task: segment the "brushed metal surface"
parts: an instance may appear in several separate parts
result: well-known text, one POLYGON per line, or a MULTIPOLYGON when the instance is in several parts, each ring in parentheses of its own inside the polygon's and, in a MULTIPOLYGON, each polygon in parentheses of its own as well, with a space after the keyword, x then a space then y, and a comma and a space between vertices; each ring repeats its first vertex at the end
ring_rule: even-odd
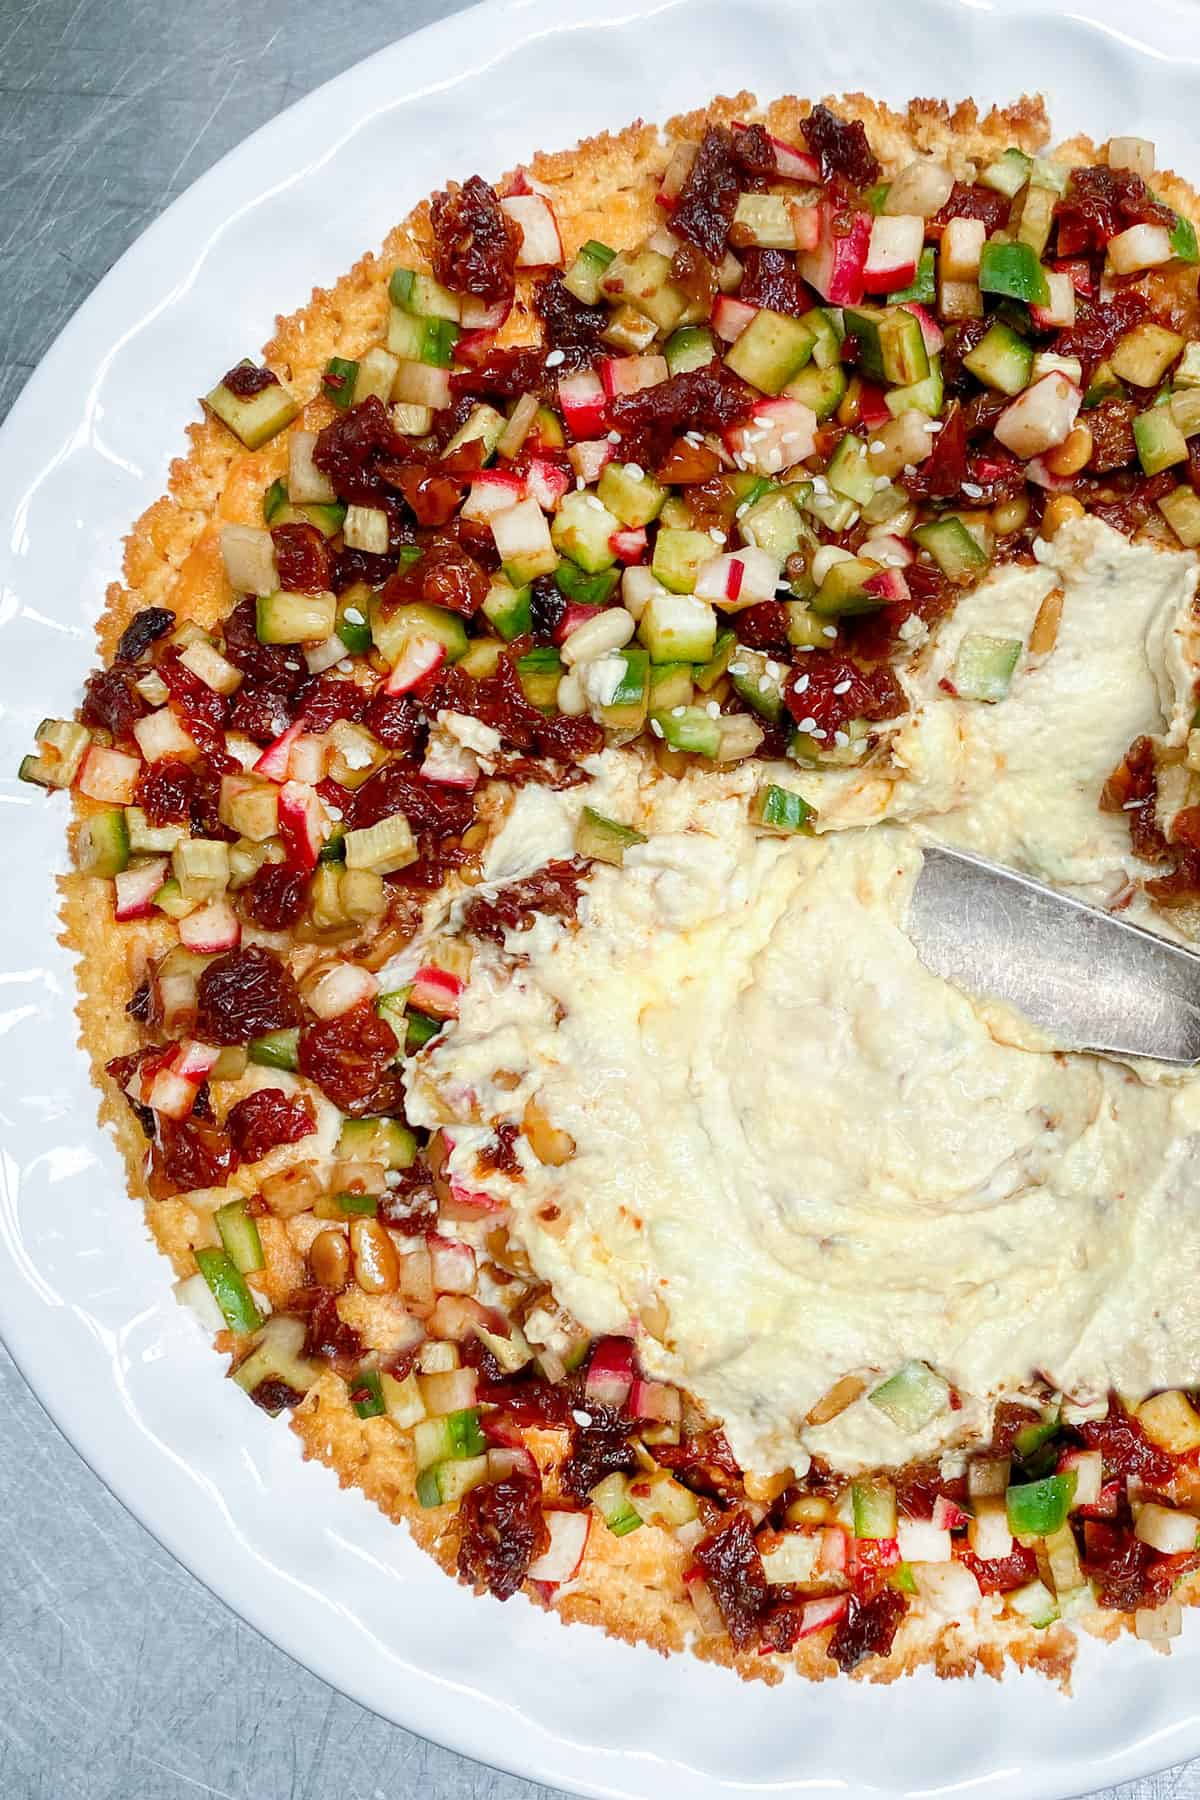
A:
MULTIPOLYGON (((418 1795, 436 1800, 556 1800, 551 1790, 466 1761, 372 1716, 316 1679, 243 1624, 165 1553, 110 1495, 62 1438, 0 1348, 0 1795, 3 1800, 387 1800, 418 1795)), ((119 254, 202 171, 280 108, 381 45, 460 8, 453 0, 294 0, 284 9, 273 0, 192 0, 168 9, 137 0, 0 0, 0 388, 2 418, 58 331, 119 254)), ((1096 1800, 1200 1800, 1199 1762, 1099 1795, 1096 1800)))
POLYGON ((1066 1048, 1153 1058, 1178 1065, 1200 1061, 1200 957, 1118 916, 1087 906, 1023 875, 942 846, 928 846, 913 897, 907 927, 924 965, 975 995, 1009 1002, 1066 1048))

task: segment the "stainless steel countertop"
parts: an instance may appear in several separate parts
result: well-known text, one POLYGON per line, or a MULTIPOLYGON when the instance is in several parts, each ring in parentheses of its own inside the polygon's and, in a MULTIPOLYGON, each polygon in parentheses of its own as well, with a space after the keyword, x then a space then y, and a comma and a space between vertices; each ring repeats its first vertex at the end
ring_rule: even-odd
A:
MULTIPOLYGON (((141 1529, 67 1445, 0 1349, 0 1779, 0 1800, 379 1800, 421 1794, 440 1800, 552 1800, 551 1791, 459 1758, 372 1716, 302 1669, 229 1612, 141 1529)), ((114 260, 174 197, 253 129, 311 88, 389 41, 460 8, 443 0, 289 0, 190 0, 167 9, 135 0, 0 0, 0 419, 7 412, 56 334, 114 260)), ((1108 1800, 1200 1800, 1200 1762, 1105 1794, 1108 1800)))

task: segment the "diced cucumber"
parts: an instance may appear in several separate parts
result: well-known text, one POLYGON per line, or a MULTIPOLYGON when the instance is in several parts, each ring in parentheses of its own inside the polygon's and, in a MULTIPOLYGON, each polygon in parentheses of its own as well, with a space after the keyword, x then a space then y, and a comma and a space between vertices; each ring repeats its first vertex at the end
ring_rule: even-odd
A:
POLYGON ((575 847, 578 854, 616 866, 622 866, 626 849, 647 841, 646 837, 634 828, 609 819, 591 807, 585 806, 576 829, 575 847))
POLYGON ((814 335, 814 346, 812 360, 818 368, 825 369, 832 368, 840 362, 842 341, 846 335, 840 309, 835 308, 815 307, 805 315, 805 322, 814 335))
POLYGON ((726 356, 726 365, 746 381, 766 394, 777 396, 803 365, 811 359, 816 337, 805 321, 761 308, 740 334, 726 356))
POLYGON ((636 354, 647 350, 658 335, 658 329, 653 319, 632 305, 622 303, 611 310, 608 323, 602 334, 602 341, 621 351, 636 354))
POLYGON ((708 364, 717 356, 716 346, 711 330, 702 326, 682 326, 672 334, 665 345, 663 352, 671 375, 681 374, 708 364))
POLYGON ((299 1028, 285 1028, 261 1036, 250 1041, 247 1048, 250 1061, 260 1066, 293 1071, 298 1069, 299 1028))
POLYGON ((1034 352, 1032 346, 1002 322, 994 322, 978 345, 963 358, 964 366, 984 384, 1006 394, 1015 395, 1027 387, 1031 378, 1034 352))
POLYGON ((620 529, 621 522, 604 504, 596 494, 583 491, 573 491, 564 497, 551 526, 550 536, 555 548, 590 574, 612 567, 617 557, 610 546, 610 537, 620 529))
POLYGON ((79 824, 75 841, 75 859, 81 873, 111 879, 128 867, 131 850, 129 829, 124 809, 117 808, 92 815, 79 824))
POLYGON ((891 1484, 883 1480, 862 1478, 853 1482, 851 1492, 854 1536, 861 1539, 890 1539, 896 1537, 897 1523, 896 1491, 891 1484))
MULTIPOLYGON (((1044 253, 1053 223, 1054 209, 1058 196, 1053 190, 1031 181, 1025 188, 1016 212, 1015 227, 1017 241, 1031 249, 1039 259, 1044 253)), ((1010 213, 1010 231, 1013 227, 1013 219, 1010 213)))
POLYGON ((1022 1461, 1027 1463, 1036 1453, 1057 1436, 1061 1428, 1061 1418, 1056 1407, 1050 1415, 1019 1429, 1013 1439, 1013 1450, 1022 1461))
POLYGON ((360 359, 355 382, 353 399, 355 406, 374 396, 386 404, 390 400, 400 368, 400 360, 379 345, 372 348, 360 359))
POLYGON ((416 1372, 411 1370, 402 1380, 386 1372, 381 1372, 380 1384, 387 1416, 400 1428, 409 1429, 425 1418, 427 1413, 416 1372))
MULTIPOLYGON (((659 527, 651 565, 652 572, 663 587, 677 594, 691 594, 701 566, 717 552, 712 538, 704 531, 659 527)), ((709 652, 705 652, 688 660, 704 660, 709 652)))
POLYGON ((933 246, 925 246, 921 251, 916 274, 912 283, 907 287, 893 291, 886 296, 890 305, 908 302, 933 306, 936 301, 937 280, 936 267, 936 254, 933 246))
POLYGON ((389 815, 370 826, 347 831, 344 837, 344 858, 347 870, 372 872, 381 877, 397 872, 417 860, 418 848, 406 816, 400 812, 389 815))
POLYGON ((761 652, 738 645, 729 667, 730 676, 735 690, 746 705, 770 722, 777 722, 784 713, 783 682, 786 669, 761 652))
POLYGON ((628 305, 653 323, 657 333, 669 334, 681 323, 688 308, 688 296, 671 280, 671 259, 656 251, 643 248, 619 253, 608 266, 600 280, 602 294, 617 306, 628 305))
POLYGON ((876 183, 867 190, 863 196, 864 203, 873 216, 877 216, 882 213, 892 184, 888 181, 881 181, 876 183))
POLYGON ((894 418, 909 410, 919 411, 930 417, 937 417, 943 408, 944 388, 940 357, 936 356, 929 357, 930 373, 925 379, 903 387, 892 388, 885 394, 885 403, 890 413, 894 418))
POLYGON ((411 1008, 407 1014, 407 1035, 405 1041, 405 1053, 411 1055, 435 1038, 442 1029, 445 1021, 434 1019, 411 1008))
POLYGON ((615 1536, 623 1536, 639 1528, 644 1522, 629 1500, 629 1479, 619 1471, 606 1478, 591 1490, 590 1498, 601 1514, 610 1532, 615 1536))
POLYGON ((696 754, 715 759, 720 748, 721 734, 719 719, 712 717, 702 706, 688 706, 654 714, 653 721, 666 744, 672 749, 696 754))
POLYGON ((649 684, 649 657, 647 651, 635 645, 617 653, 623 665, 622 672, 609 702, 600 708, 600 722, 610 730, 629 731, 641 730, 647 715, 649 684))
POLYGON ((438 1417, 420 1421, 413 1430, 414 1455, 418 1469, 424 1469, 445 1460, 466 1460, 485 1453, 487 1446, 481 1429, 479 1407, 472 1407, 438 1417))
POLYGON ((664 1469, 656 1468, 652 1473, 635 1475, 630 1480, 628 1490, 630 1504, 645 1524, 673 1531, 697 1518, 699 1509, 695 1494, 664 1469))
POLYGON ((789 381, 785 390, 786 396, 809 406, 820 421, 830 418, 844 398, 848 387, 848 378, 843 367, 836 365, 820 368, 814 359, 789 381))
POLYGON ((1015 147, 1009 147, 977 176, 980 183, 1012 200, 1028 180, 1032 166, 1032 160, 1027 154, 1015 147))
MULTIPOLYGON (((250 1395, 266 1382, 279 1383, 302 1397, 314 1386, 321 1370, 303 1355, 306 1333, 305 1322, 292 1315, 281 1313, 268 1318, 250 1352, 231 1372, 232 1380, 250 1395)), ((269 1410, 276 1412, 282 1408, 274 1405, 269 1410)))
POLYGON ((1011 1486, 1006 1490, 1005 1501, 1009 1530, 1016 1536, 1045 1537, 1059 1530, 1066 1521, 1074 1495, 1077 1477, 1073 1470, 1030 1483, 1011 1486))
POLYGON ((601 280, 615 258, 616 252, 606 245, 596 240, 588 240, 581 248, 562 279, 563 285, 573 296, 585 305, 595 305, 604 298, 600 285, 601 280))
POLYGON ((1191 264, 1200 261, 1200 255, 1195 228, 1191 221, 1183 215, 1177 215, 1175 223, 1170 235, 1170 245, 1172 256, 1175 260, 1191 264))
POLYGON ((385 1416, 387 1410, 382 1388, 380 1370, 373 1368, 366 1368, 358 1371, 349 1382, 351 1402, 359 1419, 366 1419, 385 1416))
POLYGON ((640 465, 612 461, 602 470, 596 496, 620 524, 632 529, 644 527, 658 516, 666 497, 665 491, 653 477, 641 470, 640 465))
POLYGON ((1109 366, 1116 377, 1135 386, 1146 388, 1156 386, 1179 355, 1185 343, 1182 336, 1150 320, 1146 320, 1135 326, 1120 339, 1109 357, 1109 366))
POLYGON ((927 550, 944 574, 954 582, 962 584, 970 581, 987 566, 988 557, 957 515, 950 516, 916 527, 912 535, 922 549, 927 550))
POLYGON ((693 664, 683 661, 652 665, 650 670, 649 707, 651 711, 668 710, 676 705, 686 705, 692 702, 695 686, 693 664))
POLYGON ((416 1489, 419 1504, 426 1509, 457 1504, 467 1492, 488 1480, 488 1459, 485 1453, 466 1460, 451 1460, 422 1470, 417 1478, 416 1489))
POLYGON ((1027 243, 1019 242, 1000 243, 992 239, 985 242, 982 250, 978 285, 983 292, 1004 296, 1035 305, 1046 306, 1049 302, 1049 289, 1037 251, 1027 243))
POLYGON ((130 854, 141 855, 171 854, 182 837, 184 828, 180 825, 152 826, 143 809, 133 806, 124 808, 130 854))
POLYGON ((538 647, 531 650, 519 659, 516 666, 519 680, 526 699, 533 705, 544 711, 555 708, 558 686, 563 673, 563 666, 558 651, 551 647, 538 647))
MULTIPOLYGON (((1178 392, 1171 394, 1168 401, 1173 419, 1185 437, 1191 437, 1200 432, 1200 389, 1191 389, 1185 388, 1178 392)), ((1156 405, 1161 403, 1156 399, 1156 405)))
POLYGON ((370 624, 374 643, 386 662, 393 666, 398 662, 406 646, 415 638, 433 639, 445 646, 448 662, 456 663, 467 650, 468 640, 463 621, 458 615, 441 608, 419 603, 404 604, 385 611, 376 598, 371 608, 370 624))
POLYGON ((1193 548, 1200 544, 1200 496, 1188 485, 1182 484, 1158 501, 1158 506, 1184 547, 1193 548))
POLYGON ((879 565, 865 559, 851 557, 831 564, 810 602, 812 611, 824 617, 856 614, 875 610, 885 603, 884 597, 871 592, 866 584, 879 575, 879 565))
POLYGON ((501 573, 492 577, 492 583, 482 609, 491 624, 503 639, 510 641, 529 632, 531 628, 531 587, 527 585, 516 589, 501 573))
POLYGON ((352 1217, 378 1217, 378 1195, 372 1194, 343 1191, 333 1194, 319 1196, 313 1208, 315 1217, 343 1222, 352 1217))
POLYGON ((669 491, 659 518, 660 527, 681 530, 691 529, 693 524, 693 516, 690 508, 680 492, 669 491))
POLYGON ((216 1210, 214 1219, 225 1250, 238 1271, 244 1274, 264 1268, 264 1256, 256 1222, 249 1213, 245 1200, 233 1200, 216 1210))
POLYGON ((382 1163, 387 1169, 405 1169, 411 1166, 417 1156, 417 1142, 411 1130, 396 1118, 343 1119, 336 1152, 337 1158, 382 1163))
POLYGON ((601 607, 611 598, 621 577, 621 571, 614 566, 590 575, 567 557, 558 564, 554 573, 556 585, 565 598, 574 604, 601 607))
POLYGON ((1151 476, 1179 463, 1186 462, 1188 455, 1187 441, 1168 407, 1155 406, 1135 417, 1133 421, 1133 433, 1140 463, 1146 475, 1151 476))
POLYGON ((23 757, 19 771, 19 779, 49 788, 60 789, 70 786, 78 772, 85 754, 92 740, 87 728, 73 721, 44 719, 34 733, 39 753, 23 757))
MULTIPOLYGON (((717 615, 711 604, 689 592, 655 592, 647 602, 638 625, 638 635, 649 651, 651 660, 656 663, 688 662, 705 664, 713 654, 717 632, 717 615)), ((671 536, 701 536, 701 534, 677 533, 671 536)), ((707 540, 711 552, 711 540, 707 540)))
POLYGON ((862 372, 873 380, 904 386, 923 381, 929 376, 930 364, 920 323, 916 316, 899 305, 880 309, 871 307, 845 308, 843 315, 846 333, 858 342, 862 372))
POLYGON ((456 322, 461 319, 461 298, 442 286, 430 275, 402 267, 396 267, 389 281, 389 299, 392 304, 417 316, 440 318, 456 322))
POLYGON ((1176 389, 1200 387, 1200 341, 1193 340, 1187 343, 1174 371, 1173 382, 1176 389))
POLYGON ((321 641, 333 634, 336 622, 336 601, 332 593, 309 595, 278 590, 274 594, 258 597, 256 604, 256 630, 259 641, 265 644, 282 645, 321 641))
POLYGON ((848 432, 837 445, 826 471, 826 477, 830 487, 837 493, 863 507, 874 498, 876 478, 869 465, 866 444, 853 433, 848 432))
POLYGON ((794 250, 797 241, 790 201, 782 194, 744 192, 738 196, 733 222, 736 231, 732 241, 743 247, 794 250))
POLYGON ((475 407, 460 429, 451 437, 442 453, 443 457, 449 457, 470 443, 476 442, 480 443, 483 463, 489 462, 494 454, 507 423, 506 417, 491 405, 481 404, 475 407))
POLYGON ((951 1391, 948 1383, 924 1362, 913 1358, 868 1394, 869 1401, 903 1431, 916 1434, 934 1419, 949 1409, 951 1391))
POLYGON ((990 703, 995 703, 1006 697, 1023 645, 1019 639, 1005 639, 985 634, 968 634, 962 639, 957 655, 952 679, 955 690, 961 698, 990 703))
MULTIPOLYGON (((222 381, 205 396, 205 403, 216 417, 236 434, 248 450, 255 450, 274 436, 294 419, 299 409, 297 401, 276 378, 247 398, 235 394, 222 381)), ((254 368, 248 358, 238 368, 254 368)))
POLYGON ((1048 1587, 1039 1579, 1035 1579, 1019 1588, 1006 1592, 1003 1597, 1005 1607, 1023 1619, 1036 1629, 1044 1629, 1058 1621, 1060 1614, 1058 1603, 1048 1587))
POLYGON ((371 591, 365 584, 357 584, 338 597, 335 632, 350 655, 365 655, 371 646, 371 633, 368 615, 371 591))
POLYGON ((702 693, 708 693, 724 675, 736 649, 736 636, 732 629, 726 629, 718 632, 711 656, 694 670, 694 685, 702 693))
POLYGON ((789 494, 781 490, 773 490, 743 513, 739 507, 738 528, 745 543, 759 546, 782 563, 812 536, 789 494))
POLYGON ((197 1267, 208 1285, 230 1330, 240 1333, 255 1331, 262 1326, 263 1320, 242 1275, 225 1249, 203 1248, 195 1251, 197 1267))
POLYGON ((802 796, 793 791, 772 784, 758 790, 751 804, 750 813, 751 821, 762 829, 777 835, 812 834, 816 811, 802 796))
POLYGON ((322 392, 340 410, 347 410, 353 403, 355 386, 359 365, 357 361, 333 356, 327 364, 322 377, 322 392))

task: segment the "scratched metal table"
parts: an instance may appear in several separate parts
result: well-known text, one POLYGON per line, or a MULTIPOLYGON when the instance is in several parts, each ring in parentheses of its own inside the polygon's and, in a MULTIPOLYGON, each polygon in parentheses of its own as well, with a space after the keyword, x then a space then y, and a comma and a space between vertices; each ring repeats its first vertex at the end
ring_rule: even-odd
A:
MULTIPOLYGON (((230 1614, 123 1511, 59 1435, 0 1348, 0 1798, 11 1800, 380 1800, 419 1793, 440 1800, 551 1800, 550 1790, 472 1764, 372 1716, 307 1673, 230 1614)), ((442 0, 289 0, 190 0, 166 10, 134 0, 0 0, 0 419, 63 324, 125 247, 212 162, 292 100, 383 44, 459 8, 442 0)), ((1120 1790, 1121 1800, 1200 1800, 1200 1763, 1120 1790)))

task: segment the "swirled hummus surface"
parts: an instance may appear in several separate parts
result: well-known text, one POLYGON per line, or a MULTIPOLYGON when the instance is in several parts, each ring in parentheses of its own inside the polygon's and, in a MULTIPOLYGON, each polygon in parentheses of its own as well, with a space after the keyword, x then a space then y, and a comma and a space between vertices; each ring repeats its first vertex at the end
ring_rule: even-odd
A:
POLYGON ((1200 1081, 1047 1048, 1042 1037, 924 969, 904 928, 910 897, 930 838, 955 842, 1105 904, 1125 895, 1138 872, 1122 817, 1098 810, 1104 779, 1139 732, 1185 742, 1197 661, 1193 557, 1131 546, 1096 521, 1081 521, 1047 546, 1043 564, 997 570, 915 654, 904 680, 911 705, 868 766, 814 773, 779 764, 768 777, 803 793, 820 811, 815 838, 764 837, 748 819, 762 764, 668 778, 635 751, 606 750, 583 790, 522 789, 491 846, 485 876, 499 886, 570 850, 583 803, 646 834, 621 867, 593 866, 575 925, 547 919, 476 955, 458 1020, 408 1066, 411 1116, 433 1125, 453 1116, 451 1167, 477 1187, 476 1154, 498 1120, 520 1121, 531 1096, 576 1148, 561 1166, 542 1166, 521 1138, 522 1180, 492 1174, 537 1271, 590 1331, 636 1332, 644 1367, 687 1388, 723 1423, 739 1461, 765 1473, 820 1453, 841 1468, 902 1461, 985 1430, 993 1399, 1042 1375, 1077 1398, 1175 1385, 1191 1377, 1200 1347, 1200 1233, 1188 1227, 1200 1170, 1200 1081), (864 1396, 823 1427, 805 1424, 812 1407, 847 1373, 872 1383, 917 1357, 951 1382, 961 1403, 910 1435, 864 1396), (950 678, 962 636, 982 630, 1026 645, 1007 697, 994 705, 956 699, 950 678), (1027 649, 1041 604, 1056 585, 1064 592, 1058 639, 1044 655, 1027 649))

